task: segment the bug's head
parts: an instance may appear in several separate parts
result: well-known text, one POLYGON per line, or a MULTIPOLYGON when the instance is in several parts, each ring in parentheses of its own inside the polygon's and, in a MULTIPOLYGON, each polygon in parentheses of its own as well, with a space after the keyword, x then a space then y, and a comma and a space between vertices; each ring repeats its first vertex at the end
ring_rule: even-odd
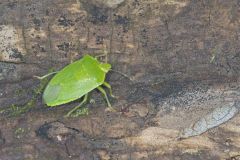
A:
POLYGON ((100 66, 101 70, 105 72, 106 74, 111 68, 111 64, 105 63, 101 63, 100 66))

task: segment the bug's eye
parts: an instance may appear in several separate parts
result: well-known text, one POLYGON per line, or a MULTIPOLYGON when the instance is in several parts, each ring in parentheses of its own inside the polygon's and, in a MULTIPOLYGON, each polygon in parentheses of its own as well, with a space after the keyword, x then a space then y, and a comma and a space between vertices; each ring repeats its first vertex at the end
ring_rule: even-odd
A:
POLYGON ((101 70, 102 70, 106 73, 111 69, 111 65, 107 63, 101 63, 100 66, 101 70))

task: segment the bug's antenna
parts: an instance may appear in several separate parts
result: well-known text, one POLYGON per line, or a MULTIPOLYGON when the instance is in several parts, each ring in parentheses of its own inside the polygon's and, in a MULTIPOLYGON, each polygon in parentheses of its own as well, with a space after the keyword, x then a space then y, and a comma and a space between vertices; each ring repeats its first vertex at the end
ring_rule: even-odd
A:
POLYGON ((105 59, 105 63, 108 63, 108 53, 106 45, 104 45, 104 49, 103 52, 106 56, 105 59))
MULTIPOLYGON (((103 54, 96 56, 95 55, 96 58, 103 57, 104 55, 105 59, 105 63, 108 63, 108 53, 106 45, 103 45, 103 54)), ((128 75, 116 70, 111 69, 109 70, 119 74, 124 77, 130 80, 131 81, 135 81, 129 76, 128 75)))
POLYGON ((130 81, 134 81, 131 77, 126 74, 116 70, 111 69, 109 70, 119 74, 124 77, 130 80, 130 81))

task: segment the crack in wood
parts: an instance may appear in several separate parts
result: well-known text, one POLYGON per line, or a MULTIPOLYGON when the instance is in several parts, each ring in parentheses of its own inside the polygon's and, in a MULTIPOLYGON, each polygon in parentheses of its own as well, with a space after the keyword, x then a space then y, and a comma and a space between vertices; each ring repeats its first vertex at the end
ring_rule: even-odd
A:
POLYGON ((23 3, 25 2, 20 2, 20 0, 18 2, 20 6, 20 11, 19 15, 20 15, 19 19, 21 20, 20 24, 21 28, 21 32, 23 40, 24 48, 26 52, 27 56, 29 54, 29 50, 27 46, 27 41, 26 34, 25 30, 26 30, 24 22, 24 14, 23 3))

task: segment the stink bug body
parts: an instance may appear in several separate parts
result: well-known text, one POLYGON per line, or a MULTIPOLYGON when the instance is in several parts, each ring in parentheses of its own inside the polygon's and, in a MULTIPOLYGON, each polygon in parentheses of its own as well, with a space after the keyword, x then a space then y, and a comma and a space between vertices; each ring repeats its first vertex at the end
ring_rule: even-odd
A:
MULTIPOLYGON (((55 106, 67 103, 78 99, 84 96, 84 98, 80 105, 71 110, 66 116, 69 116, 75 111, 81 107, 81 105, 87 101, 87 96, 90 91, 97 89, 103 94, 106 100, 109 108, 111 107, 107 95, 105 91, 102 87, 102 85, 110 89, 110 94, 112 97, 111 87, 105 80, 106 73, 111 69, 111 65, 107 63, 101 63, 96 59, 89 55, 85 55, 83 58, 73 63, 68 65, 61 70, 51 79, 44 91, 43 95, 43 99, 45 103, 49 106, 55 106)), ((47 76, 43 76, 44 78, 47 76)))

